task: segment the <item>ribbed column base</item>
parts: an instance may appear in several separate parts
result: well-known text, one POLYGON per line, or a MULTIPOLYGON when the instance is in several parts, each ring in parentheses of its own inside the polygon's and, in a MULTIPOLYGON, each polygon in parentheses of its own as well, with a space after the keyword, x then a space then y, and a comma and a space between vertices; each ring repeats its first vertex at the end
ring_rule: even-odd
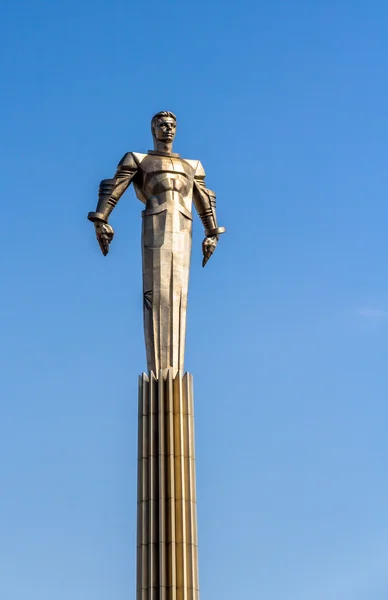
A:
POLYGON ((192 374, 179 372, 175 377, 170 369, 165 376, 160 371, 158 380, 152 372, 147 375, 143 373, 139 378, 138 517, 137 550, 137 600, 199 600, 197 522, 196 507, 194 428, 193 391, 192 374))

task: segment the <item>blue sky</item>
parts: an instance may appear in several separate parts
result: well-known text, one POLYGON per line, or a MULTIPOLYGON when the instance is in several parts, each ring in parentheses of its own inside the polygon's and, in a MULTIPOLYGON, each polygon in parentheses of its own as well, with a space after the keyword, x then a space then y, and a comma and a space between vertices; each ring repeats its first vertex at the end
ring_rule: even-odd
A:
POLYGON ((195 221, 187 339, 186 365, 195 381, 201 598, 287 600, 386 600, 388 596, 387 361, 388 344, 387 209, 388 4, 383 0, 205 2, 45 1, 3 3, 0 14, 2 67, 1 85, 2 319, 0 354, 0 599, 9 600, 126 600, 135 594, 136 438, 137 376, 145 367, 141 304, 140 205, 132 190, 125 193, 111 220, 117 234, 107 259, 100 254, 86 212, 94 209, 99 180, 111 176, 125 151, 146 151, 152 146, 148 120, 159 109, 173 110, 179 118, 175 149, 184 157, 203 161, 209 187, 217 191, 219 222, 228 228, 206 269, 201 269, 202 226, 195 221))

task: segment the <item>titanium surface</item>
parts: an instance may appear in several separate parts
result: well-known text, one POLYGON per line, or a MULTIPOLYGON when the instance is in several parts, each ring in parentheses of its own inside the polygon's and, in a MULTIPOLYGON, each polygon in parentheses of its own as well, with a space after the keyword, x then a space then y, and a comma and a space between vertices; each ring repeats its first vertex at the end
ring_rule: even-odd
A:
POLYGON ((192 233, 192 203, 196 208, 205 229, 205 238, 202 245, 204 266, 213 254, 220 235, 226 229, 217 225, 215 193, 207 188, 205 182, 205 172, 200 161, 183 159, 171 151, 176 129, 176 117, 172 113, 166 111, 155 114, 150 125, 154 141, 154 149, 146 154, 127 152, 119 163, 114 178, 101 181, 96 211, 89 213, 88 217, 95 225, 96 236, 103 254, 107 254, 115 232, 108 222, 110 214, 127 188, 132 182, 138 199, 145 204, 142 216, 143 310, 145 341, 148 371, 166 374, 171 367, 174 376, 179 371, 184 371, 184 359, 187 303, 192 233))
POLYGON ((101 180, 96 210, 87 216, 94 223, 97 240, 105 257, 115 234, 108 220, 118 201, 132 182, 137 196, 145 205, 142 215, 143 314, 148 373, 139 377, 138 513, 137 552, 137 600, 199 600, 197 523, 195 473, 193 381, 189 372, 183 375, 188 287, 192 236, 192 204, 196 208, 206 233, 202 245, 204 267, 213 254, 220 235, 226 230, 217 224, 215 194, 206 187, 204 170, 200 161, 183 159, 171 151, 176 129, 176 115, 165 111, 156 114, 151 121, 154 149, 145 154, 128 151, 120 161, 114 178, 101 180))
POLYGON ((137 600, 199 600, 197 523, 196 504, 194 428, 193 389, 192 377, 188 372, 183 376, 179 372, 174 379, 170 368, 164 380, 161 372, 158 379, 151 373, 139 376, 139 432, 138 471, 138 519, 137 542, 137 600))

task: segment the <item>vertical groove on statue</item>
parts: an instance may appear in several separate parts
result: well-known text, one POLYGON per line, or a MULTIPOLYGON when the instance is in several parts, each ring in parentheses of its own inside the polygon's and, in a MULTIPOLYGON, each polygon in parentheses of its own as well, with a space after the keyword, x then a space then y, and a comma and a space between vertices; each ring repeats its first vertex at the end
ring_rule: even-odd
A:
POLYGON ((167 377, 167 425, 166 429, 167 447, 167 488, 167 528, 168 534, 167 538, 168 548, 168 586, 170 593, 169 600, 176 600, 176 542, 175 495, 174 451, 174 410, 173 383, 172 372, 169 370, 167 377))
POLYGON ((190 419, 191 419, 189 407, 189 391, 187 388, 187 374, 183 377, 182 384, 183 412, 182 417, 184 425, 184 434, 185 438, 184 453, 184 467, 185 479, 184 494, 186 510, 186 541, 187 563, 187 580, 188 598, 192 600, 193 592, 193 543, 192 520, 192 500, 191 495, 190 458, 190 419))
POLYGON ((188 528, 190 532, 189 540, 190 572, 191 581, 190 585, 193 600, 198 598, 199 589, 198 572, 198 550, 197 527, 196 492, 195 470, 194 419, 193 392, 193 377, 187 372, 183 379, 187 402, 187 417, 188 433, 187 437, 188 443, 187 453, 188 457, 187 463, 188 485, 187 497, 190 501, 188 512, 188 528))
POLYGON ((167 583, 166 560, 167 556, 166 539, 166 456, 165 433, 165 390, 166 386, 163 381, 162 372, 160 372, 158 386, 158 441, 159 445, 158 449, 159 465, 159 503, 158 507, 159 521, 159 565, 160 591, 159 600, 167 600, 166 593, 167 583))
POLYGON ((182 380, 179 372, 174 381, 174 427, 175 449, 175 481, 176 525, 177 572, 177 600, 187 600, 187 564, 186 541, 186 517, 185 494, 184 451, 184 433, 183 429, 184 419, 182 388, 182 380))
POLYGON ((186 582, 185 586, 188 600, 192 600, 192 553, 191 510, 190 482, 189 455, 189 435, 190 431, 189 424, 189 419, 188 398, 186 386, 186 379, 185 375, 181 381, 181 404, 182 402, 181 413, 183 438, 182 451, 182 471, 184 475, 184 479, 182 487, 183 493, 183 500, 185 524, 185 544, 184 549, 186 556, 186 582))
POLYGON ((139 380, 140 387, 139 392, 139 450, 138 473, 138 539, 137 556, 138 564, 137 575, 138 579, 137 588, 137 596, 138 600, 147 600, 148 596, 147 590, 148 586, 148 509, 149 497, 148 474, 148 458, 149 454, 148 441, 148 412, 149 380, 144 373, 139 380))
POLYGON ((149 546, 148 554, 149 570, 149 585, 150 587, 149 600, 157 600, 157 592, 159 587, 158 534, 158 513, 157 509, 159 496, 158 483, 158 438, 157 415, 157 388, 158 384, 153 373, 151 373, 150 380, 150 401, 149 424, 149 444, 150 448, 149 467, 150 497, 149 495, 149 546))
POLYGON ((143 418, 143 395, 146 384, 146 382, 144 374, 138 378, 138 449, 137 498, 138 503, 137 510, 137 596, 136 594, 137 600, 142 600, 142 555, 141 557, 143 540, 142 517, 142 490, 143 468, 143 454, 142 450, 143 440, 142 430, 143 418))

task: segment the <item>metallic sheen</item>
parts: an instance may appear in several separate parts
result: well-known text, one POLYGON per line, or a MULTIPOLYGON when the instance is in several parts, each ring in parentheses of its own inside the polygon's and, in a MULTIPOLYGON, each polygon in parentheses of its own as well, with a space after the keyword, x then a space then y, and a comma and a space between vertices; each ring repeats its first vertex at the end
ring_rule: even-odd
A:
POLYGON ((205 172, 200 161, 184 159, 171 151, 176 129, 176 116, 166 111, 154 115, 151 125, 155 148, 146 154, 127 152, 119 163, 114 178, 101 181, 97 206, 95 212, 90 212, 88 217, 95 225, 96 236, 103 254, 107 254, 115 232, 108 222, 110 214, 127 188, 132 182, 137 196, 145 205, 142 215, 143 308, 145 340, 148 371, 166 374, 168 369, 172 369, 173 375, 184 370, 184 359, 187 303, 192 234, 192 203, 196 209, 203 224, 206 236, 202 245, 204 266, 213 254, 220 235, 226 230, 217 223, 215 193, 207 188, 205 182, 205 172))
POLYGON ((178 373, 174 379, 170 368, 164 378, 161 371, 157 379, 152 372, 139 377, 138 519, 137 538, 137 600, 199 600, 197 519, 196 502, 194 428, 193 393, 192 375, 178 373))
POLYGON ((169 112, 159 112, 150 121, 155 147, 146 154, 128 151, 120 161, 114 178, 101 180, 96 210, 87 216, 94 223, 96 236, 103 255, 107 255, 114 235, 109 218, 121 196, 132 182, 137 196, 145 205, 142 213, 143 313, 148 372, 139 378, 137 576, 137 600, 199 600, 197 519, 196 502, 193 390, 193 377, 184 371, 184 358, 187 302, 192 234, 192 203, 196 209, 206 231, 202 245, 203 267, 214 253, 220 234, 226 230, 217 223, 215 193, 206 187, 204 170, 200 161, 184 159, 171 151, 176 129, 176 116, 169 112))

